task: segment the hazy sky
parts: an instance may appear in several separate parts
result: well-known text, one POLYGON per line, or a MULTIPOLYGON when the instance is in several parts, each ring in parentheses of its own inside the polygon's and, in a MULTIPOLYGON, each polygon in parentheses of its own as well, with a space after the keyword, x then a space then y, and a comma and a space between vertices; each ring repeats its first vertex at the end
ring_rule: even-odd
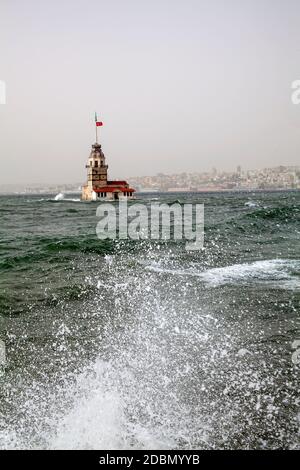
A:
POLYGON ((0 183, 83 182, 86 177, 85 165, 94 137, 94 110, 104 122, 101 139, 108 162, 111 177, 205 170, 215 167, 229 171, 240 164, 245 168, 257 168, 282 164, 300 164, 300 106, 291 104, 291 82, 300 77, 300 0, 151 0, 0 0, 0 80, 6 81, 7 103, 0 106, 0 183))

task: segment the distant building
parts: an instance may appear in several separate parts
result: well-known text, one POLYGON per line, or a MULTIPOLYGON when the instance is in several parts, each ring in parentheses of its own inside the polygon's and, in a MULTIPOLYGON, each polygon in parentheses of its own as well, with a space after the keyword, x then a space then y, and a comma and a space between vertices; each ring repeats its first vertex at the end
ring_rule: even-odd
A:
POLYGON ((189 192, 190 190, 190 188, 188 187, 170 187, 169 189, 168 187, 168 192, 189 192))

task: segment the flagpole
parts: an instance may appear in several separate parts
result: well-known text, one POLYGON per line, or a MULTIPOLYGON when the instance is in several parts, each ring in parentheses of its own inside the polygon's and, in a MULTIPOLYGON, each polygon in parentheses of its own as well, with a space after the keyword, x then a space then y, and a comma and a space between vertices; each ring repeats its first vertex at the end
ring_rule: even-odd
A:
POLYGON ((96 144, 98 144, 98 138, 97 123, 97 114, 95 111, 95 125, 96 139, 96 144))

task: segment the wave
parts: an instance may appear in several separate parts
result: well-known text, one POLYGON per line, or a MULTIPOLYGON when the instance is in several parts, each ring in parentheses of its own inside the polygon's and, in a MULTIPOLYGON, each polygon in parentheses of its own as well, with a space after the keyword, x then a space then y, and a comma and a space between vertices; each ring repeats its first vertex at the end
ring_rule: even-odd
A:
MULTIPOLYGON (((80 198, 66 198, 64 194, 60 193, 53 198, 48 198, 32 199, 28 199, 27 198, 26 203, 32 204, 31 205, 36 202, 48 202, 52 203, 63 202, 82 202, 80 198)), ((0 211, 3 212, 5 211, 1 209, 0 211)), ((5 212, 10 212, 10 210, 8 210, 5 212)))
POLYGON ((19 267, 23 269, 29 269, 32 264, 48 261, 51 259, 52 261, 65 262, 70 254, 81 253, 108 254, 114 250, 114 246, 111 240, 99 240, 94 238, 88 239, 76 237, 65 237, 65 239, 44 239, 37 241, 36 245, 34 250, 15 253, 13 250, 0 258, 0 271, 19 267), (58 254, 62 257, 57 257, 58 254))
POLYGON ((61 202, 59 203, 64 202, 77 202, 75 203, 80 202, 82 202, 80 198, 65 198, 60 200, 50 199, 46 201, 49 202, 56 202, 54 203, 61 202))
POLYGON ((55 202, 56 201, 59 201, 63 199, 64 199, 65 196, 64 193, 60 193, 58 194, 54 197, 55 202))
POLYGON ((79 198, 66 198, 65 194, 63 193, 59 193, 52 199, 48 201, 61 202, 81 202, 81 199, 79 198))
POLYGON ((300 289, 300 260, 294 260, 275 259, 269 260, 256 261, 251 263, 236 264, 223 267, 209 269, 201 272, 189 269, 183 270, 166 269, 157 264, 153 264, 146 267, 148 270, 167 274, 185 276, 195 276, 200 278, 203 282, 212 287, 222 286, 227 284, 244 283, 248 284, 251 283, 268 285, 271 287, 296 290, 300 289))
MULTIPOLYGON (((265 207, 261 207, 256 209, 251 212, 246 214, 244 217, 249 218, 269 220, 287 221, 291 222, 295 221, 300 222, 300 207, 296 205, 290 205, 292 206, 272 207, 274 208, 265 207)), ((255 209, 256 205, 254 206, 251 205, 250 207, 255 209)))
POLYGON ((27 306, 25 306, 21 299, 17 297, 12 293, 8 293, 4 290, 0 294, 0 316, 17 315, 25 311, 26 311, 27 306))
POLYGON ((251 201, 247 201, 244 205, 250 208, 259 207, 259 204, 257 202, 251 201))
POLYGON ((75 237, 66 238, 62 240, 52 240, 54 241, 45 240, 43 248, 46 252, 51 253, 71 252, 72 253, 78 252, 85 253, 106 254, 111 252, 113 248, 113 244, 111 240, 100 240, 93 238, 90 239, 75 237))

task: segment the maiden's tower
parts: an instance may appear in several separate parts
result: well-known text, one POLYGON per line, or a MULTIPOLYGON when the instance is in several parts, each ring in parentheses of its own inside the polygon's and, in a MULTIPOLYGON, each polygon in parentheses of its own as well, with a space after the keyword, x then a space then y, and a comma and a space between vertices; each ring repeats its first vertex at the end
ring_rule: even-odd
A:
POLYGON ((86 164, 87 172, 87 183, 82 188, 82 200, 89 201, 114 200, 125 199, 132 199, 135 191, 126 181, 114 180, 108 180, 108 166, 105 160, 105 156, 102 150, 101 144, 98 143, 98 127, 103 126, 103 123, 97 119, 97 115, 95 115, 96 137, 96 142, 92 146, 87 165, 86 164))

